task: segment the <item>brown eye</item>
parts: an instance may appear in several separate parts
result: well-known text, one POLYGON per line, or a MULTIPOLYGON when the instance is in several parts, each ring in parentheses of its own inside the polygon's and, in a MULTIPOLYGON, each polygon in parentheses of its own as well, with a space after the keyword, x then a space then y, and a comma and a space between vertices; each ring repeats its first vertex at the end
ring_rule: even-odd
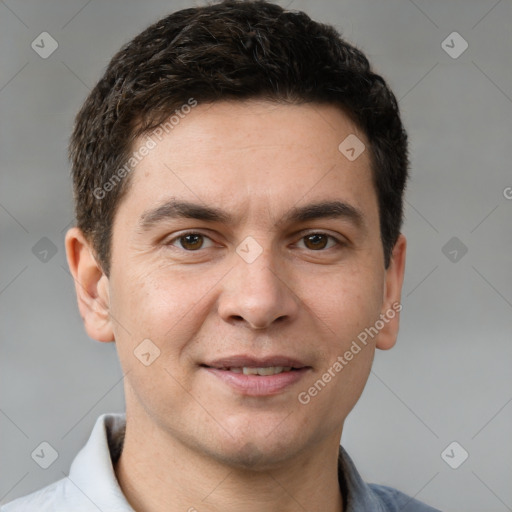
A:
POLYGON ((190 250, 195 250, 201 248, 203 242, 202 235, 198 234, 187 234, 179 238, 181 244, 183 248, 190 250))
POLYGON ((327 238, 325 235, 319 234, 311 234, 313 235, 308 235, 303 238, 306 242, 306 246, 311 249, 321 249, 325 248, 327 242, 327 238))
POLYGON ((307 249, 315 251, 324 250, 322 249, 333 247, 333 245, 341 245, 337 239, 332 236, 325 233, 310 233, 302 238, 307 249), (334 240, 334 244, 327 248, 328 240, 330 239, 334 240))
MULTIPOLYGON (((191 252, 196 251, 202 248, 208 248, 205 245, 205 240, 211 240, 207 236, 200 233, 194 232, 185 232, 169 241, 166 245, 172 246, 178 249, 182 249, 191 252)), ((210 247, 213 245, 211 243, 210 247)))

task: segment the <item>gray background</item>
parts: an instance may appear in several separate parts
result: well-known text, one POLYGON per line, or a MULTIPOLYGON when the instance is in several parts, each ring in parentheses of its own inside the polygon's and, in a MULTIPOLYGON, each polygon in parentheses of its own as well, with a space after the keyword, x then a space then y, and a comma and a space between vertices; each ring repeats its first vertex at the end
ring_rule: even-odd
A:
MULTIPOLYGON (((315 19, 334 24, 352 42, 365 51, 396 92, 411 141, 412 176, 407 195, 405 232, 409 242, 401 331, 396 348, 388 352, 379 351, 363 397, 347 421, 342 440, 366 480, 394 486, 445 511, 512 511, 512 351, 511 190, 510 154, 512 107, 512 3, 508 0, 438 1, 284 0, 279 4, 306 11, 315 19), (458 470, 447 466, 440 453, 455 440, 470 454, 458 470), (457 59, 447 54, 441 43, 456 30, 470 45, 457 59), (441 250, 453 236, 459 239, 456 258, 452 247, 441 250), (461 259, 461 243, 469 250, 461 259)), ((193 1, 0 0, 1 73, 0 78, 1 179, 0 218, 2 229, 0 290, 1 311, 0 504, 64 477, 74 456, 87 439, 96 418, 102 413, 124 410, 121 372, 113 344, 101 344, 86 337, 76 306, 72 279, 67 271, 63 243, 64 232, 73 219, 70 179, 66 148, 74 114, 116 50, 152 22, 173 10, 194 5, 193 1), (45 471, 32 460, 31 452, 44 440, 58 450, 59 458, 45 471), (48 59, 42 59, 30 46, 42 31, 48 31, 60 46, 48 59), (57 254, 44 257, 32 248, 45 236, 56 246, 57 254)), ((461 43, 447 41, 457 51, 461 43)))

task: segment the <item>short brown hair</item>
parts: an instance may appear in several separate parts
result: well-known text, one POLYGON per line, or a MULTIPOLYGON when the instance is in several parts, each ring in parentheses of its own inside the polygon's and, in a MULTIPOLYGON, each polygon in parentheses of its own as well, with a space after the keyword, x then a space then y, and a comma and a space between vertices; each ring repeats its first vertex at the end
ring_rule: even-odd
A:
POLYGON ((386 269, 389 265, 392 249, 400 232, 403 215, 403 193, 408 175, 407 135, 402 125, 396 99, 383 78, 373 71, 364 53, 342 39, 335 27, 316 22, 301 11, 288 11, 277 5, 261 0, 251 1, 225 0, 216 4, 180 10, 151 25, 122 48, 111 60, 104 74, 91 92, 77 115, 69 149, 72 166, 77 225, 91 243, 104 273, 109 276, 112 228, 117 206, 128 189, 131 173, 104 194, 97 194, 127 162, 134 141, 163 123, 191 98, 201 103, 231 99, 240 100, 254 98, 293 103, 317 102, 339 105, 366 135, 370 145, 373 178, 379 205, 380 226, 386 269))

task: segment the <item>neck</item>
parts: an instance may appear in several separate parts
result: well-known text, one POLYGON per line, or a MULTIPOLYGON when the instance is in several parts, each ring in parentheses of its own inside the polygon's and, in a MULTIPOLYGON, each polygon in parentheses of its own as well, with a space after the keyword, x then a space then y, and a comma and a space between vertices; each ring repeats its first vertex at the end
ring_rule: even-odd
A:
POLYGON ((330 439, 328 444, 318 445, 277 467, 263 470, 249 470, 230 467, 189 448, 168 434, 164 433, 149 421, 142 421, 138 418, 129 418, 127 413, 127 426, 122 453, 114 468, 117 478, 126 498, 136 511, 155 512, 174 510, 193 512, 211 512, 215 511, 232 512, 243 509, 248 512, 265 510, 269 512, 284 512, 300 510, 321 510, 325 512, 342 512, 342 499, 338 479, 338 453, 339 437, 330 439))

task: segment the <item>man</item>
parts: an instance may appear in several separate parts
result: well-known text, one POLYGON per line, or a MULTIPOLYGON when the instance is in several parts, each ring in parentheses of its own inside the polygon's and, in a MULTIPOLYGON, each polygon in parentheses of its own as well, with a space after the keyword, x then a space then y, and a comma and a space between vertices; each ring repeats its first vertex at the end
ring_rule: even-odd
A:
POLYGON ((3 507, 4 512, 21 511, 252 511, 429 511, 434 509, 389 487, 365 484, 340 442, 345 419, 361 395, 371 369, 375 348, 389 349, 396 343, 407 242, 401 233, 402 199, 408 172, 407 139, 392 92, 360 51, 346 43, 332 27, 315 23, 302 12, 289 12, 271 3, 231 1, 179 11, 155 23, 118 52, 78 114, 70 146, 74 182, 77 223, 66 235, 67 259, 75 281, 79 308, 88 336, 102 342, 115 342, 125 376, 126 415, 108 414, 99 417, 88 442, 73 462, 69 477, 3 507))

